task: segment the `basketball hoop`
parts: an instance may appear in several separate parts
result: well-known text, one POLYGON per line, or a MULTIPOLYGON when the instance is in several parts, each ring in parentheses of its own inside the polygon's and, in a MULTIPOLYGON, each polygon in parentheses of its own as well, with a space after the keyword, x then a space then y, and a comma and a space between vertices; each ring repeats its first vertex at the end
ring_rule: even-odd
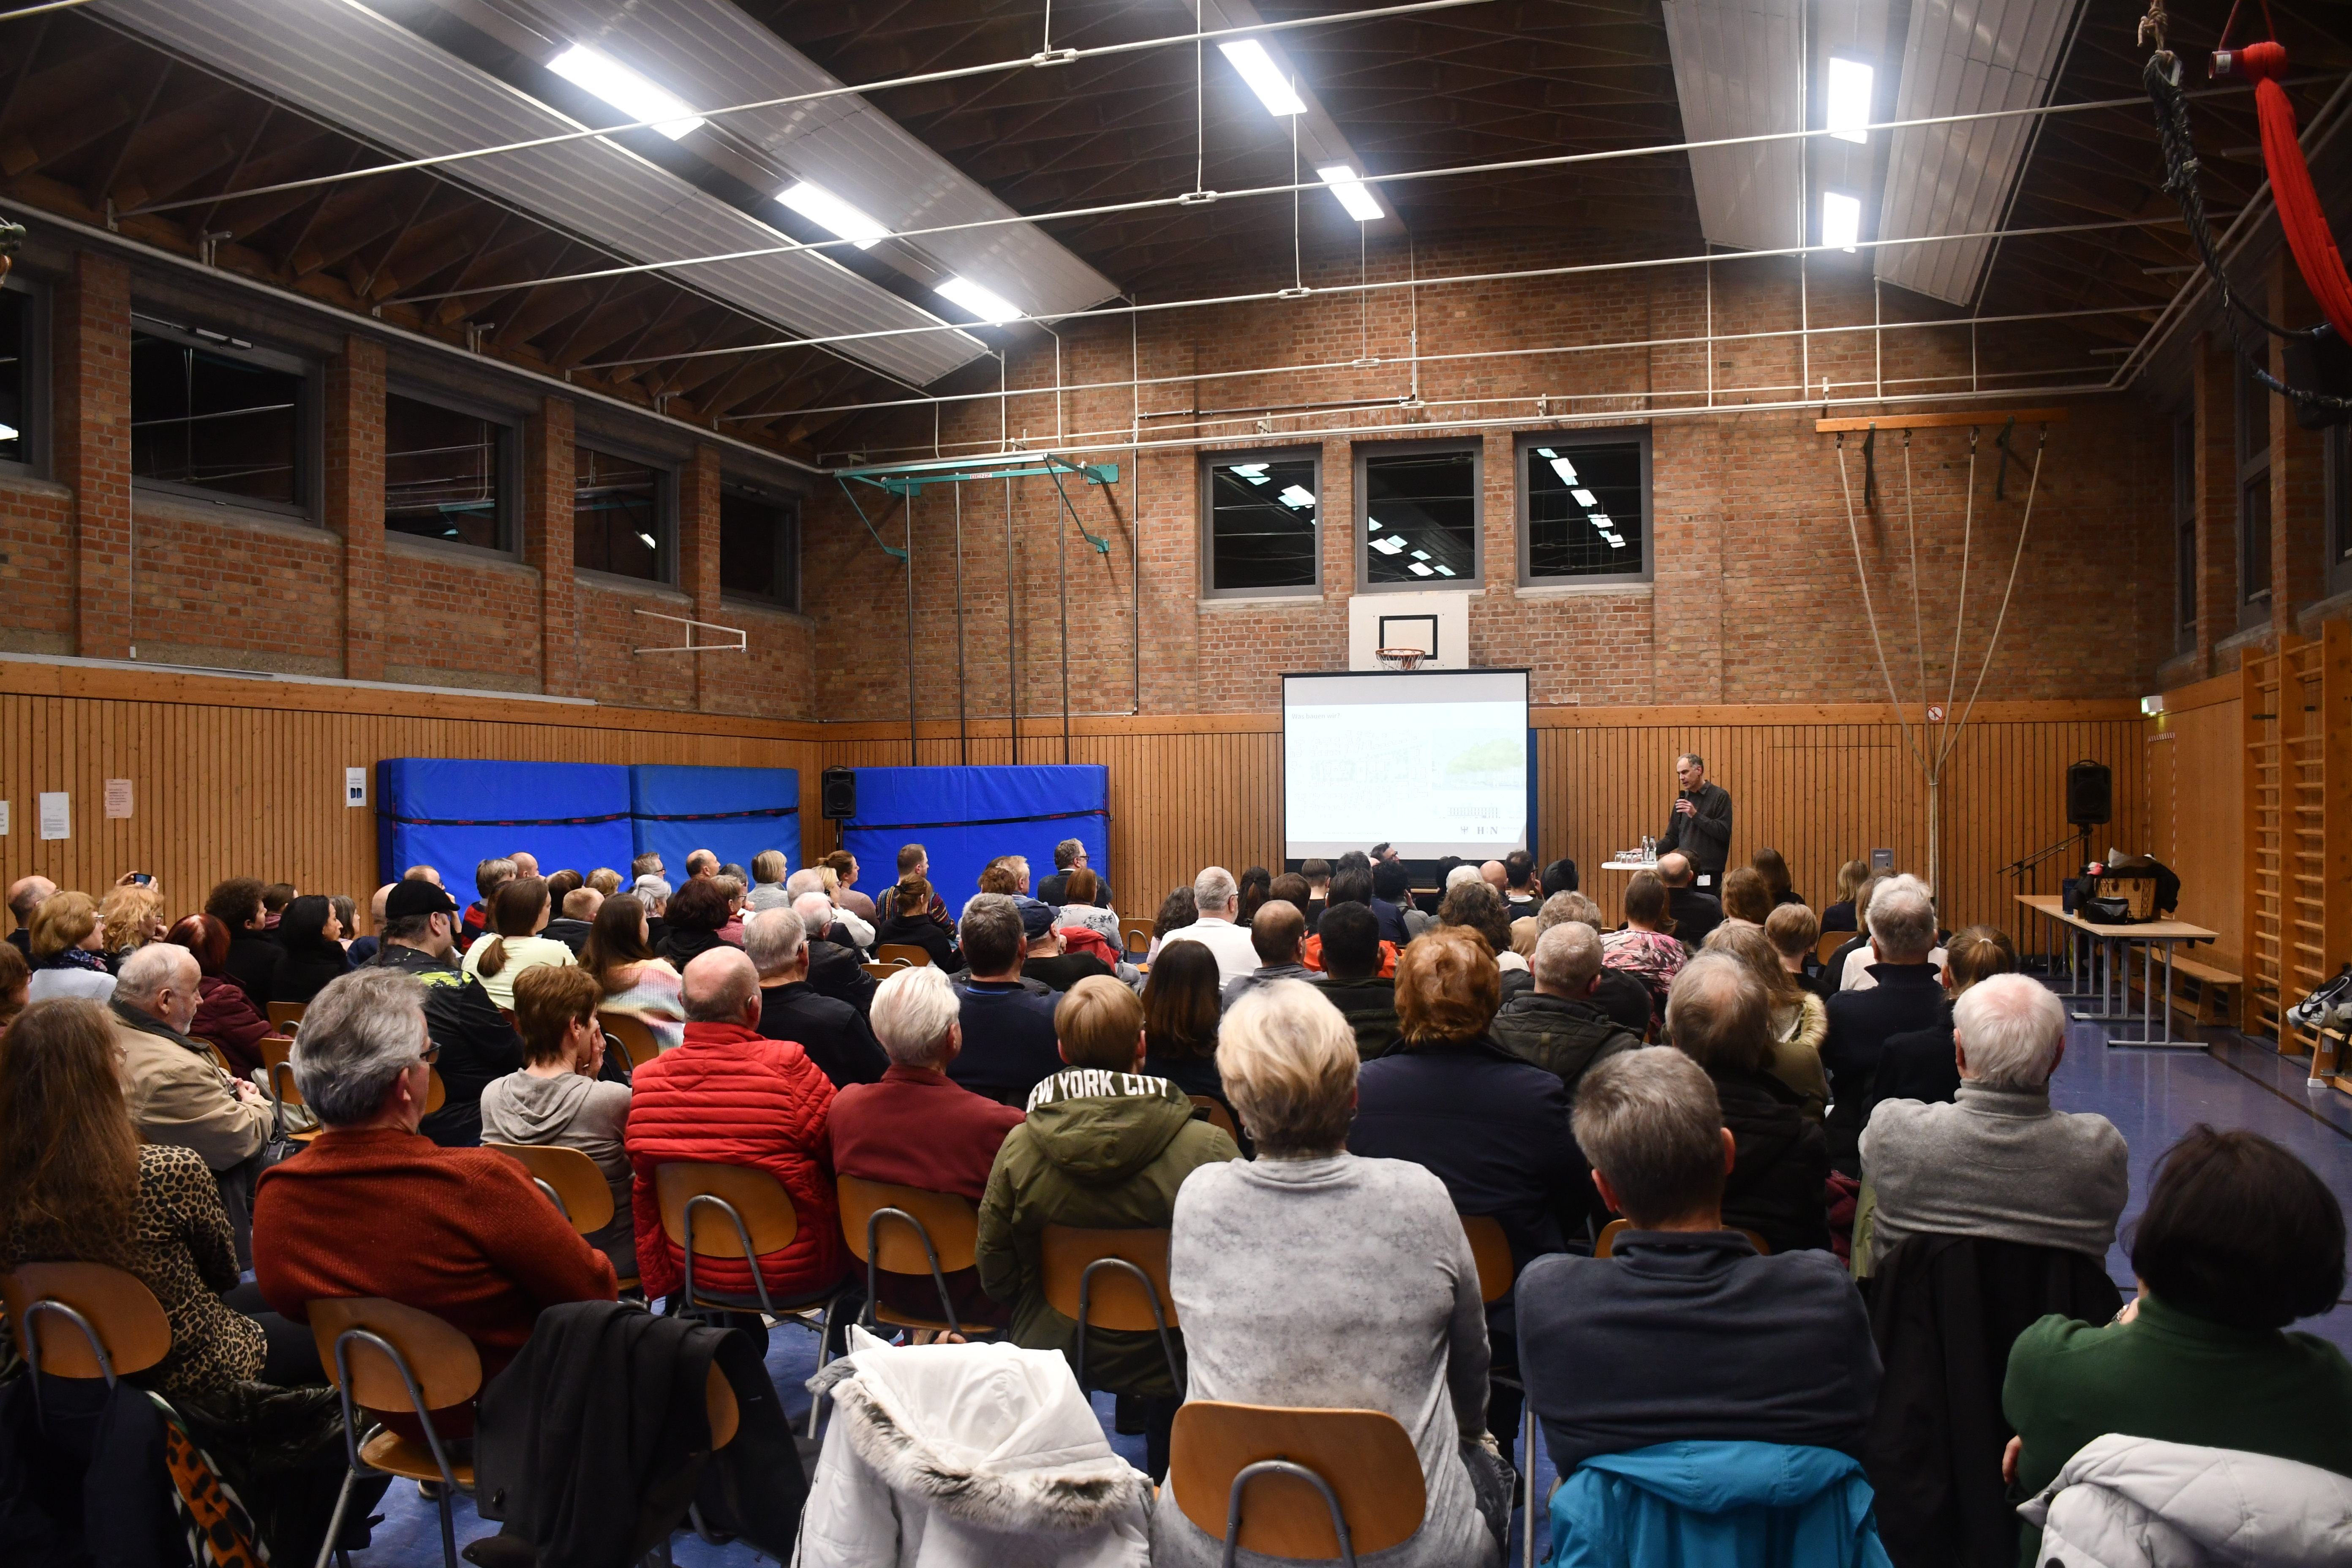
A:
POLYGON ((1375 656, 1386 668, 1393 670, 1413 670, 1430 657, 1426 650, 1412 647, 1389 648, 1375 649, 1375 656))

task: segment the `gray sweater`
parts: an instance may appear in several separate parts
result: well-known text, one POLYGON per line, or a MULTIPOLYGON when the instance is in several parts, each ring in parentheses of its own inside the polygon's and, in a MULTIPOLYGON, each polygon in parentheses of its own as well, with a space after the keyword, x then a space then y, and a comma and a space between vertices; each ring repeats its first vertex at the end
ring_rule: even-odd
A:
MULTIPOLYGON (((1412 1437, 1423 1468, 1428 1504, 1421 1531, 1402 1544, 1359 1559, 1369 1568, 1492 1568, 1501 1549, 1481 1515, 1460 1443, 1483 1432, 1489 1353, 1475 1263, 1445 1186, 1420 1164, 1343 1154, 1312 1159, 1240 1161, 1196 1169, 1179 1193, 1171 1222, 1171 1285, 1189 1360, 1189 1398, 1269 1405, 1382 1410, 1394 1415, 1412 1437)), ((1221 1546, 1188 1520, 1171 1494, 1153 1510, 1151 1557, 1157 1568, 1208 1568, 1220 1561, 1221 1546)), ((1285 1561, 1241 1552, 1245 1568, 1273 1568, 1285 1561)))
POLYGON ((1953 1104, 1887 1100, 1877 1106, 1859 1142, 1863 1171, 1875 1195, 1872 1258, 1874 1266, 1906 1238, 1921 1234, 1969 1236, 2074 1250, 2104 1260, 2128 1195, 2127 1146, 2121 1133, 2102 1115, 2053 1111, 2046 1090, 1996 1089, 1964 1080, 1953 1104))

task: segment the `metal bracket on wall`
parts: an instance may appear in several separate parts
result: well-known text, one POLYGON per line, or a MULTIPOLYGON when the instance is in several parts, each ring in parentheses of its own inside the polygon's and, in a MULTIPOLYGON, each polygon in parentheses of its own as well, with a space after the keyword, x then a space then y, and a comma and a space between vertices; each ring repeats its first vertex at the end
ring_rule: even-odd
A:
POLYGON ((698 653, 710 651, 748 651, 748 635, 744 629, 635 607, 634 614, 681 625, 688 628, 686 644, 677 646, 632 648, 632 654, 680 653, 698 653), (710 642, 698 643, 694 640, 697 629, 722 634, 736 639, 730 643, 710 642))

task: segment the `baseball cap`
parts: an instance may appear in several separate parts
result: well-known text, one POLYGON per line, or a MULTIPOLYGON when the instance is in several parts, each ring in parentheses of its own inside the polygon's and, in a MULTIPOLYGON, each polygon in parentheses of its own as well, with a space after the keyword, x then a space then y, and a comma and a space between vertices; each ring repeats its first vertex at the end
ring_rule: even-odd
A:
POLYGON ((385 899, 384 918, 387 921, 436 913, 456 913, 460 908, 447 891, 439 886, 421 879, 403 880, 394 886, 385 899))
POLYGON ((1043 936, 1055 926, 1055 910, 1051 905, 1033 900, 1024 901, 1019 907, 1024 935, 1032 939, 1043 936))

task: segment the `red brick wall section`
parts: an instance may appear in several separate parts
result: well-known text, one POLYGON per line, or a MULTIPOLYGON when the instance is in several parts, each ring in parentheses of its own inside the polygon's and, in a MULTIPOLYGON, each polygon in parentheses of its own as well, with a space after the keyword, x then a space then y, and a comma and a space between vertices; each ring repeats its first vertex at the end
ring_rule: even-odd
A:
POLYGON ((137 508, 137 642, 142 661, 268 669, 335 678, 343 673, 342 543, 333 533, 305 521, 236 511, 198 500, 142 496, 137 508))
MULTIPOLYGON (((677 479, 678 585, 688 596, 691 606, 682 613, 699 620, 721 625, 719 574, 719 505, 722 454, 707 443, 697 447, 691 460, 680 468, 677 479)), ((727 679, 711 662, 721 656, 695 654, 668 656, 682 660, 695 678, 695 706, 714 710, 727 679)), ((650 639, 648 647, 687 644, 688 628, 670 623, 648 621, 648 627, 667 628, 666 634, 650 639)), ((692 641, 719 640, 717 634, 696 629, 692 641)))
POLYGON ((387 625, 383 679, 404 683, 531 692, 541 690, 541 575, 529 566, 445 549, 394 535, 387 549, 387 599, 394 609, 387 625))
POLYGON ((94 252, 79 252, 69 276, 55 295, 53 345, 56 475, 74 494, 72 604, 75 620, 75 652, 85 658, 128 658, 133 639, 131 609, 130 269, 121 261, 94 252))
POLYGON ((575 621, 578 611, 573 574, 574 408, 570 400, 544 397, 540 411, 524 421, 521 486, 524 563, 539 573, 539 604, 535 605, 542 689, 548 695, 583 696, 581 648, 575 621))
POLYGON ((386 558, 384 516, 384 436, 385 355, 381 342, 353 335, 326 366, 322 400, 324 433, 323 521, 342 541, 343 626, 341 673, 346 679, 381 679, 384 663, 386 558))
POLYGON ((71 655, 76 651, 74 620, 73 493, 65 487, 12 477, 0 478, 0 650, 71 655))

